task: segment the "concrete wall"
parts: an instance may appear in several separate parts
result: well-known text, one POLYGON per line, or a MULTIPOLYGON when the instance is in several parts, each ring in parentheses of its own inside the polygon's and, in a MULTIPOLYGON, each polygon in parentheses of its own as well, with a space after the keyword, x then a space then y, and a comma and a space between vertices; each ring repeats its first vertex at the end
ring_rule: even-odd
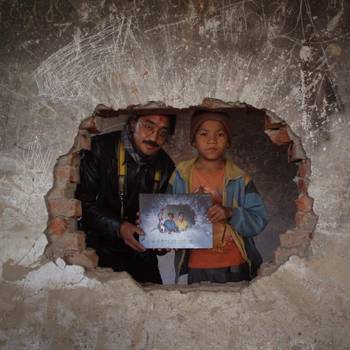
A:
POLYGON ((348 276, 350 239, 349 196, 349 69, 349 4, 344 1, 283 0, 279 2, 259 1, 95 1, 75 0, 62 2, 50 1, 1 1, 0 42, 0 148, 1 239, 0 252, 0 347, 6 349, 36 348, 133 349, 348 349, 350 342, 350 284, 348 276), (140 287, 125 274, 114 274, 104 271, 85 273, 80 266, 67 266, 60 258, 53 262, 45 258, 47 214, 44 197, 53 184, 53 168, 57 158, 71 149, 80 122, 101 102, 118 109, 156 99, 180 108, 200 104, 204 97, 245 102, 255 107, 268 109, 286 121, 301 139, 313 167, 309 194, 314 198, 314 209, 319 218, 312 244, 312 251, 308 258, 293 257, 275 271, 242 288, 231 286, 216 288, 205 286, 186 289, 140 287))

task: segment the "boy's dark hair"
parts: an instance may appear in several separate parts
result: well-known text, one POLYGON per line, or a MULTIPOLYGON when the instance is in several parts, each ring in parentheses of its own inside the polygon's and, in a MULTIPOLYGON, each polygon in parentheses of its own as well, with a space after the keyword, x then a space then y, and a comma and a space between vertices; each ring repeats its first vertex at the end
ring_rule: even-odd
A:
POLYGON ((228 136, 229 141, 231 144, 232 133, 231 118, 229 114, 225 112, 206 109, 204 110, 196 110, 193 114, 191 118, 190 135, 190 141, 192 145, 196 133, 198 129, 202 123, 208 120, 213 120, 221 122, 224 127, 226 132, 228 136))

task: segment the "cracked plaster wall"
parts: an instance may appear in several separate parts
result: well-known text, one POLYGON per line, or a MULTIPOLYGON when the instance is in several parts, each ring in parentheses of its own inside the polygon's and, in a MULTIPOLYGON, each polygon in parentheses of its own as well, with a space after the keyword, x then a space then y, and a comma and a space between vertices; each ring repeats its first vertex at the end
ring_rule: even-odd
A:
POLYGON ((349 262, 349 140, 349 4, 345 1, 284 0, 279 2, 259 1, 91 1, 4 1, 0 2, 1 29, 0 62, 0 196, 1 237, 0 254, 0 347, 6 349, 34 348, 137 349, 193 349, 348 349, 350 345, 350 286, 347 278, 349 262), (124 274, 112 274, 102 271, 86 274, 79 266, 67 266, 60 260, 49 262, 42 255, 47 242, 44 234, 47 218, 44 196, 52 186, 54 165, 57 158, 69 151, 79 124, 99 102, 117 108, 158 99, 178 108, 199 104, 205 96, 226 101, 239 101, 270 110, 286 121, 299 136, 312 163, 310 195, 314 198, 314 209, 319 218, 312 245, 312 255, 306 259, 293 257, 270 276, 262 277, 241 291, 232 286, 215 291, 208 287, 178 290, 149 287, 143 290, 124 274))

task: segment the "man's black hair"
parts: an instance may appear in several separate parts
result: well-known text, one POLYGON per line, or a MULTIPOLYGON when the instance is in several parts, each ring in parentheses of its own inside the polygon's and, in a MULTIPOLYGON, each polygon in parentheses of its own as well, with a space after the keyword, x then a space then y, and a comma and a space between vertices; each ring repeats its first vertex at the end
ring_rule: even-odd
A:
POLYGON ((154 115, 163 115, 167 117, 169 117, 169 135, 173 135, 175 131, 176 123, 176 114, 166 113, 166 111, 150 111, 147 113, 143 111, 140 113, 137 111, 132 111, 129 115, 127 121, 128 126, 130 127, 132 122, 137 122, 138 120, 141 116, 154 115))

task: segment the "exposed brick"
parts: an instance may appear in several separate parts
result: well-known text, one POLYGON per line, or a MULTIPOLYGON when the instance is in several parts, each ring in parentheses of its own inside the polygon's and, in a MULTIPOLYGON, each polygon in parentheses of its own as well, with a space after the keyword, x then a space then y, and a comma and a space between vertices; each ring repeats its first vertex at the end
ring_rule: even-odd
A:
POLYGON ((82 121, 79 127, 80 130, 85 130, 89 132, 90 133, 97 133, 98 131, 97 127, 96 126, 96 116, 92 116, 82 121))
POLYGON ((62 236, 63 238, 63 246, 65 253, 65 254, 70 251, 77 251, 82 252, 85 248, 85 239, 86 237, 84 232, 80 231, 77 231, 73 233, 66 233, 62 236))
POLYGON ((295 215, 295 222, 298 227, 302 225, 305 217, 306 215, 306 213, 304 212, 297 212, 295 215))
POLYGON ((296 182, 298 190, 299 193, 303 193, 306 194, 308 190, 309 182, 309 180, 305 178, 296 177, 294 180, 296 182))
POLYGON ((62 216, 67 217, 80 217, 81 215, 81 204, 79 200, 73 199, 48 199, 47 202, 48 210, 50 217, 62 216))
POLYGON ((61 235, 53 235, 49 236, 50 243, 45 250, 45 254, 48 258, 52 259, 56 259, 59 257, 64 257, 74 253, 75 252, 82 252, 86 248, 85 241, 85 233, 81 231, 77 231, 73 232, 66 232, 61 235))
POLYGON ((61 237, 59 236, 50 236, 50 240, 51 242, 47 245, 45 249, 44 254, 47 258, 53 261, 55 261, 57 258, 62 257, 63 259, 64 254, 63 243, 61 244, 57 244, 57 243, 52 241, 52 237, 61 237))
MULTIPOLYGON (((105 118, 111 118, 119 115, 119 112, 103 104, 98 104, 95 109, 93 113, 93 116, 97 116, 105 118)), ((146 104, 148 105, 153 104, 159 105, 155 102, 150 102, 146 104)), ((160 102, 161 106, 165 106, 165 104, 160 102)))
POLYGON ((122 130, 127 120, 128 116, 129 115, 125 115, 121 114, 116 117, 104 118, 100 117, 96 118, 96 127, 99 133, 100 132, 110 132, 120 130, 122 130))
POLYGON ((62 217, 54 217, 49 223, 47 230, 48 235, 49 234, 56 235, 62 235, 66 232, 72 231, 76 230, 77 226, 76 220, 62 217))
POLYGON ((310 232, 309 232, 297 230, 293 231, 288 231, 283 234, 280 235, 280 243, 281 247, 286 248, 291 248, 298 247, 304 244, 310 240, 310 236, 311 236, 310 232))
POLYGON ((264 128, 265 130, 270 129, 279 129, 285 125, 285 122, 277 120, 277 119, 269 115, 265 115, 264 124, 264 128))
POLYGON ((75 140, 75 148, 79 150, 83 149, 88 150, 92 149, 91 148, 91 137, 88 131, 84 130, 80 130, 75 140))
MULTIPOLYGON (((203 99, 201 106, 204 107, 212 109, 225 108, 232 108, 232 105, 228 103, 226 103, 218 99, 208 97, 203 99)), ((236 104, 237 107, 244 106, 244 107, 247 105, 241 104, 236 104)))
POLYGON ((91 270, 97 267, 98 263, 98 257, 95 252, 96 251, 89 249, 87 249, 81 252, 74 252, 65 256, 65 261, 69 264, 82 266, 88 270, 91 270))
POLYGON ((294 162, 298 162, 304 160, 306 157, 305 152, 300 142, 300 140, 295 141, 294 139, 293 142, 290 143, 288 149, 288 161, 289 163, 294 162))
MULTIPOLYGON (((282 248, 283 247, 278 247, 274 254, 274 260, 277 265, 280 265, 286 262, 293 253, 290 249, 282 248)), ((294 254, 297 254, 297 250, 295 247, 294 250, 294 254)))
POLYGON ((69 199, 74 198, 74 196, 76 188, 76 184, 70 183, 59 183, 55 181, 55 183, 53 187, 48 193, 46 196, 47 200, 58 199, 65 199, 63 198, 69 199))
POLYGON ((71 152, 66 155, 59 157, 57 162, 56 165, 57 166, 72 166, 79 167, 80 161, 80 157, 78 152, 76 150, 75 152, 71 152))
POLYGON ((306 195, 300 195, 295 201, 297 208, 298 211, 305 212, 310 212, 312 211, 313 203, 313 199, 310 197, 306 195))
POLYGON ((310 232, 313 232, 315 227, 317 223, 318 218, 312 211, 307 213, 305 212, 297 212, 295 216, 295 222, 298 228, 299 229, 310 232))
POLYGON ((309 241, 304 242, 301 246, 290 248, 278 247, 274 255, 274 260, 277 265, 280 265, 287 261, 291 256, 295 255, 303 257, 303 256, 307 256, 309 249, 309 241))
POLYGON ((311 161, 308 159, 304 159, 306 160, 303 160, 298 163, 298 167, 297 176, 306 178, 311 176, 311 161))
POLYGON ((271 129, 265 130, 265 133, 268 135, 272 142, 280 146, 290 144, 292 141, 289 136, 288 131, 286 126, 284 126, 279 129, 271 129))
POLYGON ((68 182, 75 183, 79 183, 79 167, 65 165, 63 166, 56 166, 54 171, 55 177, 55 181, 66 183, 68 182))

